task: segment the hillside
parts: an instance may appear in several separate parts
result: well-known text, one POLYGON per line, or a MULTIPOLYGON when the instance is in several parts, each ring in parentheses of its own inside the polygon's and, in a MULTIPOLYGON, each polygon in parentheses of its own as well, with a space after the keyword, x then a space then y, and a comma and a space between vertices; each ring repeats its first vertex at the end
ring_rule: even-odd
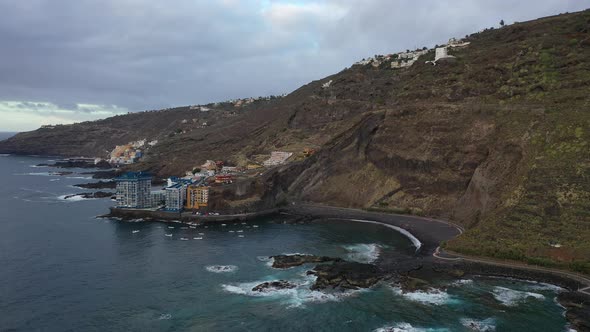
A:
POLYGON ((232 116, 221 116, 233 110, 233 105, 208 112, 213 125, 203 128, 182 128, 180 120, 195 117, 188 108, 168 111, 132 114, 95 122, 24 133, 0 143, 0 153, 95 155, 132 140, 157 138, 160 142, 149 150, 145 160, 132 168, 150 169, 164 175, 183 173, 207 159, 220 159, 243 163, 276 149, 297 152, 306 147, 318 148, 318 154, 278 169, 264 177, 256 187, 256 195, 275 202, 280 197, 350 207, 366 208, 447 218, 465 226, 468 232, 446 245, 449 249, 469 254, 521 260, 544 265, 554 265, 590 273, 590 15, 588 11, 556 16, 485 31, 468 36, 469 47, 449 50, 456 59, 433 66, 424 62, 435 58, 433 49, 408 69, 391 69, 389 61, 377 66, 355 65, 339 73, 304 86, 283 98, 251 106, 232 116))

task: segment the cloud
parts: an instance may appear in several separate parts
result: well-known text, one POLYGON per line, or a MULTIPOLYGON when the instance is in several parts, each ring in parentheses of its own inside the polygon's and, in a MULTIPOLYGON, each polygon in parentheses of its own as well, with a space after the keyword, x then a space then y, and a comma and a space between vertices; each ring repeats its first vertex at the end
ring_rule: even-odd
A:
MULTIPOLYGON (((508 23, 590 7, 590 0, 485 1, 481 0, 426 0, 418 2, 409 0, 195 0, 160 1, 156 0, 35 0, 31 1, 0 1, 0 44, 3 50, 0 65, 0 100, 45 101, 79 113, 86 113, 72 106, 81 104, 114 105, 134 111, 224 100, 232 98, 286 93, 310 81, 339 71, 364 57, 445 42, 449 37, 460 36, 495 25, 502 19, 508 23)), ((11 129, 2 120, 0 129, 11 129)), ((39 122, 32 121, 29 130, 39 122)))
POLYGON ((68 124, 84 121, 90 121, 121 114, 128 113, 127 109, 111 105, 78 104, 72 105, 68 108, 48 102, 18 101, 0 101, 0 113, 2 117, 4 127, 11 131, 25 131, 31 128, 37 128, 43 125, 68 124))

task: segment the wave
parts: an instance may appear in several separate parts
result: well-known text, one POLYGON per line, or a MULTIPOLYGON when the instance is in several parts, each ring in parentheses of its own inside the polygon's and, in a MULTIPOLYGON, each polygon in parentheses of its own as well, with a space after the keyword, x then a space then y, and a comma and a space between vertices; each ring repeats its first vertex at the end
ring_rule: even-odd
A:
POLYGON ((158 319, 159 320, 168 320, 172 318, 172 315, 170 314, 161 314, 158 319))
POLYGON ((495 321, 493 318, 489 318, 484 320, 478 320, 467 318, 462 318, 460 321, 462 325, 473 331, 488 332, 496 331, 495 321))
POLYGON ((26 173, 18 173, 14 175, 18 175, 23 176, 23 175, 28 176, 58 176, 60 175, 53 172, 30 172, 26 173))
POLYGON ((417 251, 421 248, 422 244, 420 240, 419 240, 412 234, 408 231, 400 227, 380 222, 370 220, 356 219, 350 219, 348 220, 359 222, 375 224, 384 226, 395 230, 407 237, 408 237, 413 244, 416 248, 416 252, 417 251))
POLYGON ((379 328, 374 330, 374 332, 445 332, 450 330, 446 328, 426 328, 414 327, 409 323, 400 323, 379 328))
POLYGON ((349 245, 343 246, 349 252, 348 257, 351 260, 362 263, 371 263, 378 259, 381 252, 381 247, 377 244, 357 244, 353 245, 349 245))
POLYGON ((210 272, 217 273, 229 273, 234 272, 238 270, 238 267, 234 265, 209 265, 211 266, 206 266, 205 269, 210 272))
POLYGON ((565 289, 559 286, 547 283, 539 282, 532 282, 533 284, 528 286, 527 288, 532 290, 541 291, 548 291, 561 292, 565 289))
POLYGON ((392 287, 392 291, 397 295, 403 296, 406 299, 411 301, 429 305, 442 305, 450 303, 452 299, 449 294, 441 290, 433 288, 428 289, 428 291, 423 291, 405 292, 399 287, 392 287))
POLYGON ((254 297, 262 297, 272 299, 280 299, 283 304, 290 308, 296 308, 303 307, 308 303, 317 303, 336 302, 364 291, 366 290, 350 290, 330 293, 309 289, 316 279, 316 275, 305 276, 301 281, 289 281, 297 286, 295 288, 287 289, 269 289, 264 292, 252 291, 254 287, 260 284, 272 280, 265 280, 252 282, 233 284, 222 284, 222 289, 229 293, 254 297))
POLYGON ((457 280, 452 283, 451 286, 461 286, 471 284, 473 284, 473 280, 471 279, 459 279, 461 280, 457 280))
POLYGON ((81 195, 77 195, 71 196, 71 194, 67 194, 69 195, 64 195, 58 196, 58 199, 63 201, 74 202, 84 201, 88 200, 92 200, 95 198, 86 198, 81 195))
POLYGON ((93 179, 92 177, 78 176, 66 176, 67 179, 83 179, 88 180, 93 179))
POLYGON ((6 157, 10 156, 10 154, 0 154, 0 157, 6 157))
POLYGON ((530 292, 520 291, 498 286, 493 289, 492 293, 495 299, 501 303, 506 306, 514 306, 520 303, 525 301, 530 298, 541 300, 545 299, 544 295, 538 293, 530 292))

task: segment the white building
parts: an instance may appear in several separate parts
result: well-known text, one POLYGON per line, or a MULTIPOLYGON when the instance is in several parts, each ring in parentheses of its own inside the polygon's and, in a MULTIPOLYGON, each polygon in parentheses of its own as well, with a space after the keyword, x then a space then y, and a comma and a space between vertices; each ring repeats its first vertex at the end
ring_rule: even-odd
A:
POLYGON ((282 164, 284 164, 287 160, 289 158, 294 154, 291 152, 274 151, 272 152, 271 153, 271 157, 267 160, 263 162, 264 166, 274 166, 282 164))
POLYGON ((115 179, 116 183, 116 197, 117 207, 126 208, 151 208, 151 181, 152 177, 151 174, 142 172, 128 172, 115 179))

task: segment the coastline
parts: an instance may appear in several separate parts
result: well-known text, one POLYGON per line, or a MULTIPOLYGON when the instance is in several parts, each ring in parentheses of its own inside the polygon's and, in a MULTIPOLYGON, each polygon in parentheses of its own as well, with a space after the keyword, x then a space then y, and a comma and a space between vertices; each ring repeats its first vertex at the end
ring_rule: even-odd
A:
MULTIPOLYGON (((213 216, 202 216, 186 213, 111 208, 111 212, 103 217, 127 220, 142 220, 171 222, 196 223, 247 221, 260 217, 278 214, 286 214, 298 216, 308 219, 318 219, 338 220, 377 224, 393 229, 407 237, 417 249, 413 257, 421 263, 423 267, 417 274, 441 275, 445 274, 458 276, 511 278, 527 281, 547 283, 559 286, 564 289, 556 299, 566 310, 565 314, 568 320, 577 331, 586 331, 590 324, 590 278, 570 272, 523 265, 509 262, 498 262, 440 251, 440 244, 458 236, 464 231, 461 227, 447 221, 423 217, 393 214, 305 203, 296 203, 287 207, 259 211, 250 213, 213 216)), ((399 257, 386 255, 378 260, 377 265, 384 270, 395 270, 399 257)), ((408 272, 408 277, 414 277, 408 272)))
POLYGON ((187 224, 196 223, 226 222, 237 221, 245 221, 254 219, 260 217, 272 215, 278 213, 280 209, 271 209, 258 211, 249 213, 222 215, 195 215, 189 212, 179 212, 155 210, 121 208, 111 207, 109 213, 98 217, 120 219, 126 221, 137 220, 187 223, 187 224))

